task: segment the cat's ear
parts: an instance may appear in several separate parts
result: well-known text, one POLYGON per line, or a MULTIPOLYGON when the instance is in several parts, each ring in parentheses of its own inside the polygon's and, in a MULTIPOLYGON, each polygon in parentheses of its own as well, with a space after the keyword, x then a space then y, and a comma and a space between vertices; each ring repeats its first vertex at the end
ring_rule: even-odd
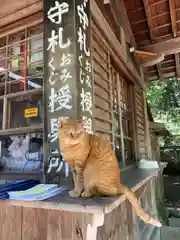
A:
POLYGON ((83 119, 79 119, 81 120, 77 120, 78 127, 80 131, 83 131, 84 129, 84 123, 83 119))
POLYGON ((62 128, 63 124, 63 120, 61 119, 59 119, 59 128, 62 128))
POLYGON ((59 128, 62 128, 65 123, 66 123, 66 119, 64 119, 60 117, 59 120, 59 128))

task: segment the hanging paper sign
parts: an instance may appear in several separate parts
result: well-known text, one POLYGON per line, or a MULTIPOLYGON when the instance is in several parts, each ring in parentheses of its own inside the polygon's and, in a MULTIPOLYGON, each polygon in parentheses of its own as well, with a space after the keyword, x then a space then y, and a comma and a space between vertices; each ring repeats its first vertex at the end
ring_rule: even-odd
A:
POLYGON ((24 117, 26 118, 37 117, 38 115, 38 108, 27 108, 29 109, 25 109, 24 112, 24 117))

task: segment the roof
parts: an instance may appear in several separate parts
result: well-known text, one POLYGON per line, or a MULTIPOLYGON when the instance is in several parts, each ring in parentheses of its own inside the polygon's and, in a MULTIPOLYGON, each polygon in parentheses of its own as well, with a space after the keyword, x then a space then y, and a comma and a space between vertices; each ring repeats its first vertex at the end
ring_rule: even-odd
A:
POLYGON ((149 66, 144 69, 144 72, 146 81, 150 81, 158 79, 163 79, 171 77, 176 77, 180 80, 180 19, 180 0, 124 0, 124 2, 127 12, 128 17, 132 30, 137 46, 138 50, 153 52, 160 54, 160 53, 164 53, 164 59, 163 61, 152 66, 149 66))
MULTIPOLYGON (((144 64, 144 72, 145 80, 150 81, 158 79, 164 79, 170 77, 176 77, 180 79, 180 6, 180 0, 132 0, 110 1, 104 1, 101 2, 112 2, 111 6, 115 4, 114 10, 119 22, 124 26, 126 25, 125 29, 128 36, 132 41, 132 46, 138 50, 157 53, 157 57, 148 57, 147 62, 152 58, 151 64, 144 64), (129 20, 131 27, 127 24, 129 20)), ((0 17, 0 29, 1 27, 0 35, 6 31, 5 26, 20 19, 24 19, 28 16, 36 13, 42 10, 42 0, 25 0, 12 2, 11 0, 1 0, 0 17)))
POLYGON ((6 31, 6 28, 8 24, 15 23, 19 20, 21 19, 23 20, 28 16, 36 14, 37 12, 41 12, 43 7, 43 1, 41 0, 25 0, 17 1, 5 0, 1 0, 0 7, 0 30, 1 28, 0 35, 1 33, 1 32, 6 31))
POLYGON ((166 136, 170 135, 170 133, 166 128, 164 124, 156 122, 149 121, 149 128, 151 133, 156 133, 156 135, 161 136, 166 136))

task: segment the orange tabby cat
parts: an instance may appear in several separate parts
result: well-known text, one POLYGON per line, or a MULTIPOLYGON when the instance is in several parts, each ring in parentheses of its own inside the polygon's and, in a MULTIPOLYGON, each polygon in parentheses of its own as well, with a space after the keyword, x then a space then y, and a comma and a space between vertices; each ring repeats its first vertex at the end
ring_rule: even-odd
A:
POLYGON ((59 122, 59 136, 60 148, 63 154, 65 160, 68 162, 72 169, 73 173, 74 186, 74 190, 70 191, 70 197, 77 197, 106 196, 112 196, 116 195, 125 194, 125 195, 135 209, 139 217, 145 222, 156 226, 161 228, 161 223, 158 221, 151 218, 148 214, 143 211, 137 198, 133 192, 126 187, 120 184, 120 171, 117 160, 115 154, 112 150, 111 145, 106 141, 94 135, 88 134, 84 129, 83 120, 78 120, 66 119, 59 122))

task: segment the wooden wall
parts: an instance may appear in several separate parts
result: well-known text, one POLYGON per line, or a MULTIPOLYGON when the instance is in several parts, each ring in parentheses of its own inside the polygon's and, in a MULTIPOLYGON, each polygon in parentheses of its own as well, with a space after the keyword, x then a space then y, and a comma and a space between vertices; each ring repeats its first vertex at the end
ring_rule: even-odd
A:
POLYGON ((146 124, 145 120, 144 105, 143 92, 138 85, 136 85, 135 90, 135 98, 136 116, 137 136, 138 154, 137 154, 139 159, 140 158, 147 154, 146 137, 146 131, 145 124, 146 124))
POLYGON ((93 72, 94 86, 95 108, 95 130, 97 135, 100 135, 107 139, 107 140, 112 141, 112 110, 111 91, 112 83, 111 85, 110 68, 110 57, 108 49, 104 41, 103 40, 103 35, 93 21, 92 21, 91 27, 92 26, 92 58, 93 72))
POLYGON ((155 134, 151 133, 151 143, 152 157, 153 160, 157 160, 160 161, 160 148, 158 140, 158 136, 155 134))
MULTIPOLYGON (((94 84, 95 106, 95 128, 96 134, 100 135, 112 142, 113 138, 113 125, 112 127, 113 122, 112 109, 113 108, 112 103, 112 85, 111 64, 110 60, 111 56, 109 49, 110 47, 105 38, 103 34, 93 20, 91 21, 92 28, 92 54, 93 72, 94 84)), ((133 95, 135 99, 133 99, 135 109, 133 109, 135 118, 135 127, 136 131, 134 140, 137 141, 137 146, 136 150, 137 152, 136 156, 139 158, 147 154, 146 137, 145 118, 144 109, 144 105, 143 92, 138 85, 133 83, 134 94, 133 95)))
MULTIPOLYGON (((101 31, 92 18, 92 58, 93 68, 94 86, 95 108, 95 130, 96 134, 102 136, 111 142, 113 141, 113 116, 112 112, 113 108, 112 99, 112 88, 111 65, 110 61, 111 57, 111 47, 104 37, 103 33, 101 31)), ((138 155, 146 154, 145 127, 143 97, 142 91, 138 85, 134 84, 135 86, 135 91, 134 95, 136 104, 134 109, 136 117, 136 131, 135 135, 137 136, 137 149, 138 155)), ((42 7, 40 1, 36 0, 32 0, 33 8, 33 13, 36 14, 35 22, 40 23, 42 20, 42 13, 38 11, 40 11, 42 7)), ((21 30, 23 21, 27 28, 27 26, 32 24, 31 18, 35 16, 30 16, 27 20, 27 24, 24 19, 14 25, 13 30, 17 29, 21 30)), ((4 36, 4 34, 8 34, 12 31, 12 27, 4 26, 1 32, 0 29, 0 37, 4 36)), ((28 5, 30 5, 31 0, 28 0, 28 5)), ((27 16, 27 12, 23 16, 27 16)))
POLYGON ((10 205, 7 201, 1 201, 0 204, 1 209, 0 216, 0 239, 3 240, 59 240, 71 240, 86 239, 86 233, 88 223, 91 224, 91 214, 66 212, 67 211, 45 209, 39 208, 34 208, 10 205))

